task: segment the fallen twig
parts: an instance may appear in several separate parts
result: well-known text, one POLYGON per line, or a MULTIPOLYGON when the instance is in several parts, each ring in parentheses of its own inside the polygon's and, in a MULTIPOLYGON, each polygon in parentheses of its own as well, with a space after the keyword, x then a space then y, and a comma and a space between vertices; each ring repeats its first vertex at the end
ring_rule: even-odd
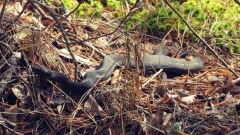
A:
POLYGON ((238 130, 235 130, 225 135, 236 135, 240 133, 240 129, 236 129, 238 130))
POLYGON ((4 0, 3 7, 2 5, 2 10, 0 14, 0 24, 1 22, 1 21, 4 15, 5 10, 8 0, 4 0))
POLYGON ((240 2, 237 0, 233 0, 239 5, 240 5, 240 2))
POLYGON ((144 87, 153 79, 163 71, 163 69, 162 69, 157 72, 148 80, 141 86, 144 87))

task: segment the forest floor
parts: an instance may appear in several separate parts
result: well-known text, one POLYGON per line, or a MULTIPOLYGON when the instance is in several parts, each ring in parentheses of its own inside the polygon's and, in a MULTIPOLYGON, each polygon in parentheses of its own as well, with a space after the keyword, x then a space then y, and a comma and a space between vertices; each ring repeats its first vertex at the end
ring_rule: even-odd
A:
POLYGON ((214 45, 210 39, 206 41, 218 56, 214 55, 202 42, 195 42, 196 37, 184 35, 174 29, 158 37, 151 36, 138 31, 138 27, 127 30, 123 24, 117 20, 105 19, 100 20, 90 19, 82 19, 71 17, 67 17, 54 13, 52 9, 39 2, 30 2, 23 8, 19 2, 9 3, 1 20, 0 38, 1 60, 0 64, 1 68, 0 73, 1 111, 0 134, 182 134, 239 134, 240 106, 240 82, 236 74, 240 74, 240 59, 238 55, 229 54, 225 48, 214 45), (62 88, 61 84, 47 79, 34 73, 31 67, 37 65, 67 75, 71 80, 80 82, 85 73, 95 69, 100 64, 104 57, 115 53, 125 55, 142 56, 151 54, 160 45, 177 47, 195 54, 203 60, 204 66, 199 72, 178 75, 160 70, 152 71, 136 68, 129 70, 125 67, 117 68, 109 79, 97 82, 84 96, 62 88), (227 68, 218 58, 222 59, 228 64, 227 68), (232 73, 229 69, 230 68, 237 73, 232 73))

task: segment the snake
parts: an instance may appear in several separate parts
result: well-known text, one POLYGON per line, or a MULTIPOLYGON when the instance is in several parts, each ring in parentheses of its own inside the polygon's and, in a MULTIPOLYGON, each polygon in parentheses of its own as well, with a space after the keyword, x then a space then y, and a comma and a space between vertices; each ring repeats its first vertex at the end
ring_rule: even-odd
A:
POLYGON ((111 77, 113 71, 118 67, 124 66, 128 63, 130 63, 132 67, 136 67, 138 64, 141 68, 150 69, 161 69, 172 72, 180 74, 185 74, 189 72, 196 72, 202 69, 204 65, 203 61, 194 53, 190 53, 186 50, 182 50, 180 54, 181 58, 175 58, 171 56, 173 51, 178 52, 179 48, 171 46, 160 46, 152 54, 146 55, 141 57, 139 64, 136 63, 134 56, 130 55, 128 61, 127 61, 125 56, 120 54, 111 54, 105 57, 97 68, 94 70, 86 72, 83 77, 81 82, 74 82, 68 77, 66 75, 56 71, 53 71, 47 68, 36 65, 32 66, 32 71, 40 76, 41 76, 52 81, 57 82, 67 89, 73 92, 77 92, 79 94, 84 94, 90 89, 100 80, 105 80, 111 77), (192 56, 190 60, 186 60, 185 57, 189 55, 192 56))

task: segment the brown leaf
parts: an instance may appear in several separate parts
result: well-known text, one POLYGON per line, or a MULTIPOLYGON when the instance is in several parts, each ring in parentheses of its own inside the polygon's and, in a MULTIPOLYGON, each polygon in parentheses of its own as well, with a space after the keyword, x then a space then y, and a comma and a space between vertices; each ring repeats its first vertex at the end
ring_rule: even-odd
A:
POLYGON ((6 109, 4 115, 2 115, 10 121, 14 123, 16 123, 20 121, 20 117, 18 120, 18 116, 17 118, 19 111, 20 113, 20 111, 17 106, 18 105, 12 105, 10 108, 6 109))
POLYGON ((92 95, 89 95, 89 97, 87 101, 85 102, 84 106, 84 110, 88 112, 90 115, 95 116, 101 116, 105 117, 105 113, 102 109, 98 104, 92 95))
POLYGON ((146 101, 147 105, 150 113, 152 114, 153 111, 152 108, 150 101, 150 98, 148 97, 147 96, 146 101))
POLYGON ((223 130, 224 134, 230 133, 231 129, 229 127, 225 126, 221 126, 219 127, 223 130))
POLYGON ((215 93, 215 92, 219 92, 218 91, 221 87, 218 86, 212 87, 210 84, 205 92, 205 95, 208 96, 209 96, 215 93))
POLYGON ((54 20, 41 20, 43 24, 43 25, 48 26, 54 23, 54 20))
POLYGON ((222 89, 223 94, 224 93, 228 93, 228 92, 236 94, 240 94, 240 87, 236 85, 235 86, 235 81, 232 81, 230 78, 222 89))

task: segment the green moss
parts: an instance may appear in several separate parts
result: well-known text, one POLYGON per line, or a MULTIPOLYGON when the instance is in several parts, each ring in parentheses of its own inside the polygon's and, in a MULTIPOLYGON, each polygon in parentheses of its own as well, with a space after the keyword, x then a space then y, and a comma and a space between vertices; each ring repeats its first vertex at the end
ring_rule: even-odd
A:
POLYGON ((221 38, 225 37, 225 35, 223 34, 218 34, 218 37, 221 38))
POLYGON ((225 44, 224 43, 224 41, 220 39, 217 39, 216 42, 216 44, 221 45, 225 44))
POLYGON ((238 47, 235 51, 235 53, 240 54, 240 47, 238 47))
POLYGON ((234 37, 237 36, 236 31, 233 29, 231 29, 228 33, 228 34, 230 37, 234 37))
MULTIPOLYGON (((226 38, 236 38, 238 39, 237 35, 240 34, 238 28, 240 22, 236 22, 240 20, 235 19, 238 14, 239 10, 237 6, 234 2, 230 1, 227 4, 216 1, 206 0, 199 1, 191 0, 186 1, 181 5, 179 1, 173 0, 175 1, 171 1, 174 8, 178 10, 180 13, 197 32, 201 32, 201 35, 208 35, 208 37, 215 37, 224 39, 222 40, 216 40, 220 44, 224 44, 226 38), (211 35, 207 34, 211 32, 211 35)), ((156 24, 158 31, 166 32, 170 29, 174 27, 179 28, 180 32, 184 31, 186 26, 172 10, 167 7, 160 2, 156 5, 156 12, 151 13, 146 20, 148 21, 149 28, 151 32, 156 29, 156 24)), ((134 21, 138 22, 136 17, 134 21)), ((140 16, 137 17, 141 18, 140 16)))
POLYGON ((233 53, 234 51, 234 47, 232 45, 228 45, 227 48, 230 53, 233 53))
POLYGON ((188 8, 187 7, 184 11, 185 14, 189 14, 191 11, 192 10, 188 8))
POLYGON ((198 19, 201 23, 202 22, 205 20, 205 15, 204 14, 200 14, 198 17, 198 19))
POLYGON ((107 0, 107 6, 110 7, 111 7, 115 9, 121 6, 121 5, 120 1, 114 0, 107 0))
POLYGON ((74 4, 73 1, 69 0, 63 0, 63 1, 65 4, 70 10, 74 8, 74 4))
POLYGON ((159 31, 165 31, 165 27, 164 26, 160 26, 158 27, 159 31))
POLYGON ((199 9, 195 9, 193 13, 193 17, 197 17, 201 12, 201 10, 199 9))
POLYGON ((165 24, 165 28, 166 26, 165 30, 169 30, 172 29, 173 25, 169 23, 167 24, 165 24))
POLYGON ((234 45, 233 48, 234 48, 234 52, 240 54, 240 46, 234 45))

